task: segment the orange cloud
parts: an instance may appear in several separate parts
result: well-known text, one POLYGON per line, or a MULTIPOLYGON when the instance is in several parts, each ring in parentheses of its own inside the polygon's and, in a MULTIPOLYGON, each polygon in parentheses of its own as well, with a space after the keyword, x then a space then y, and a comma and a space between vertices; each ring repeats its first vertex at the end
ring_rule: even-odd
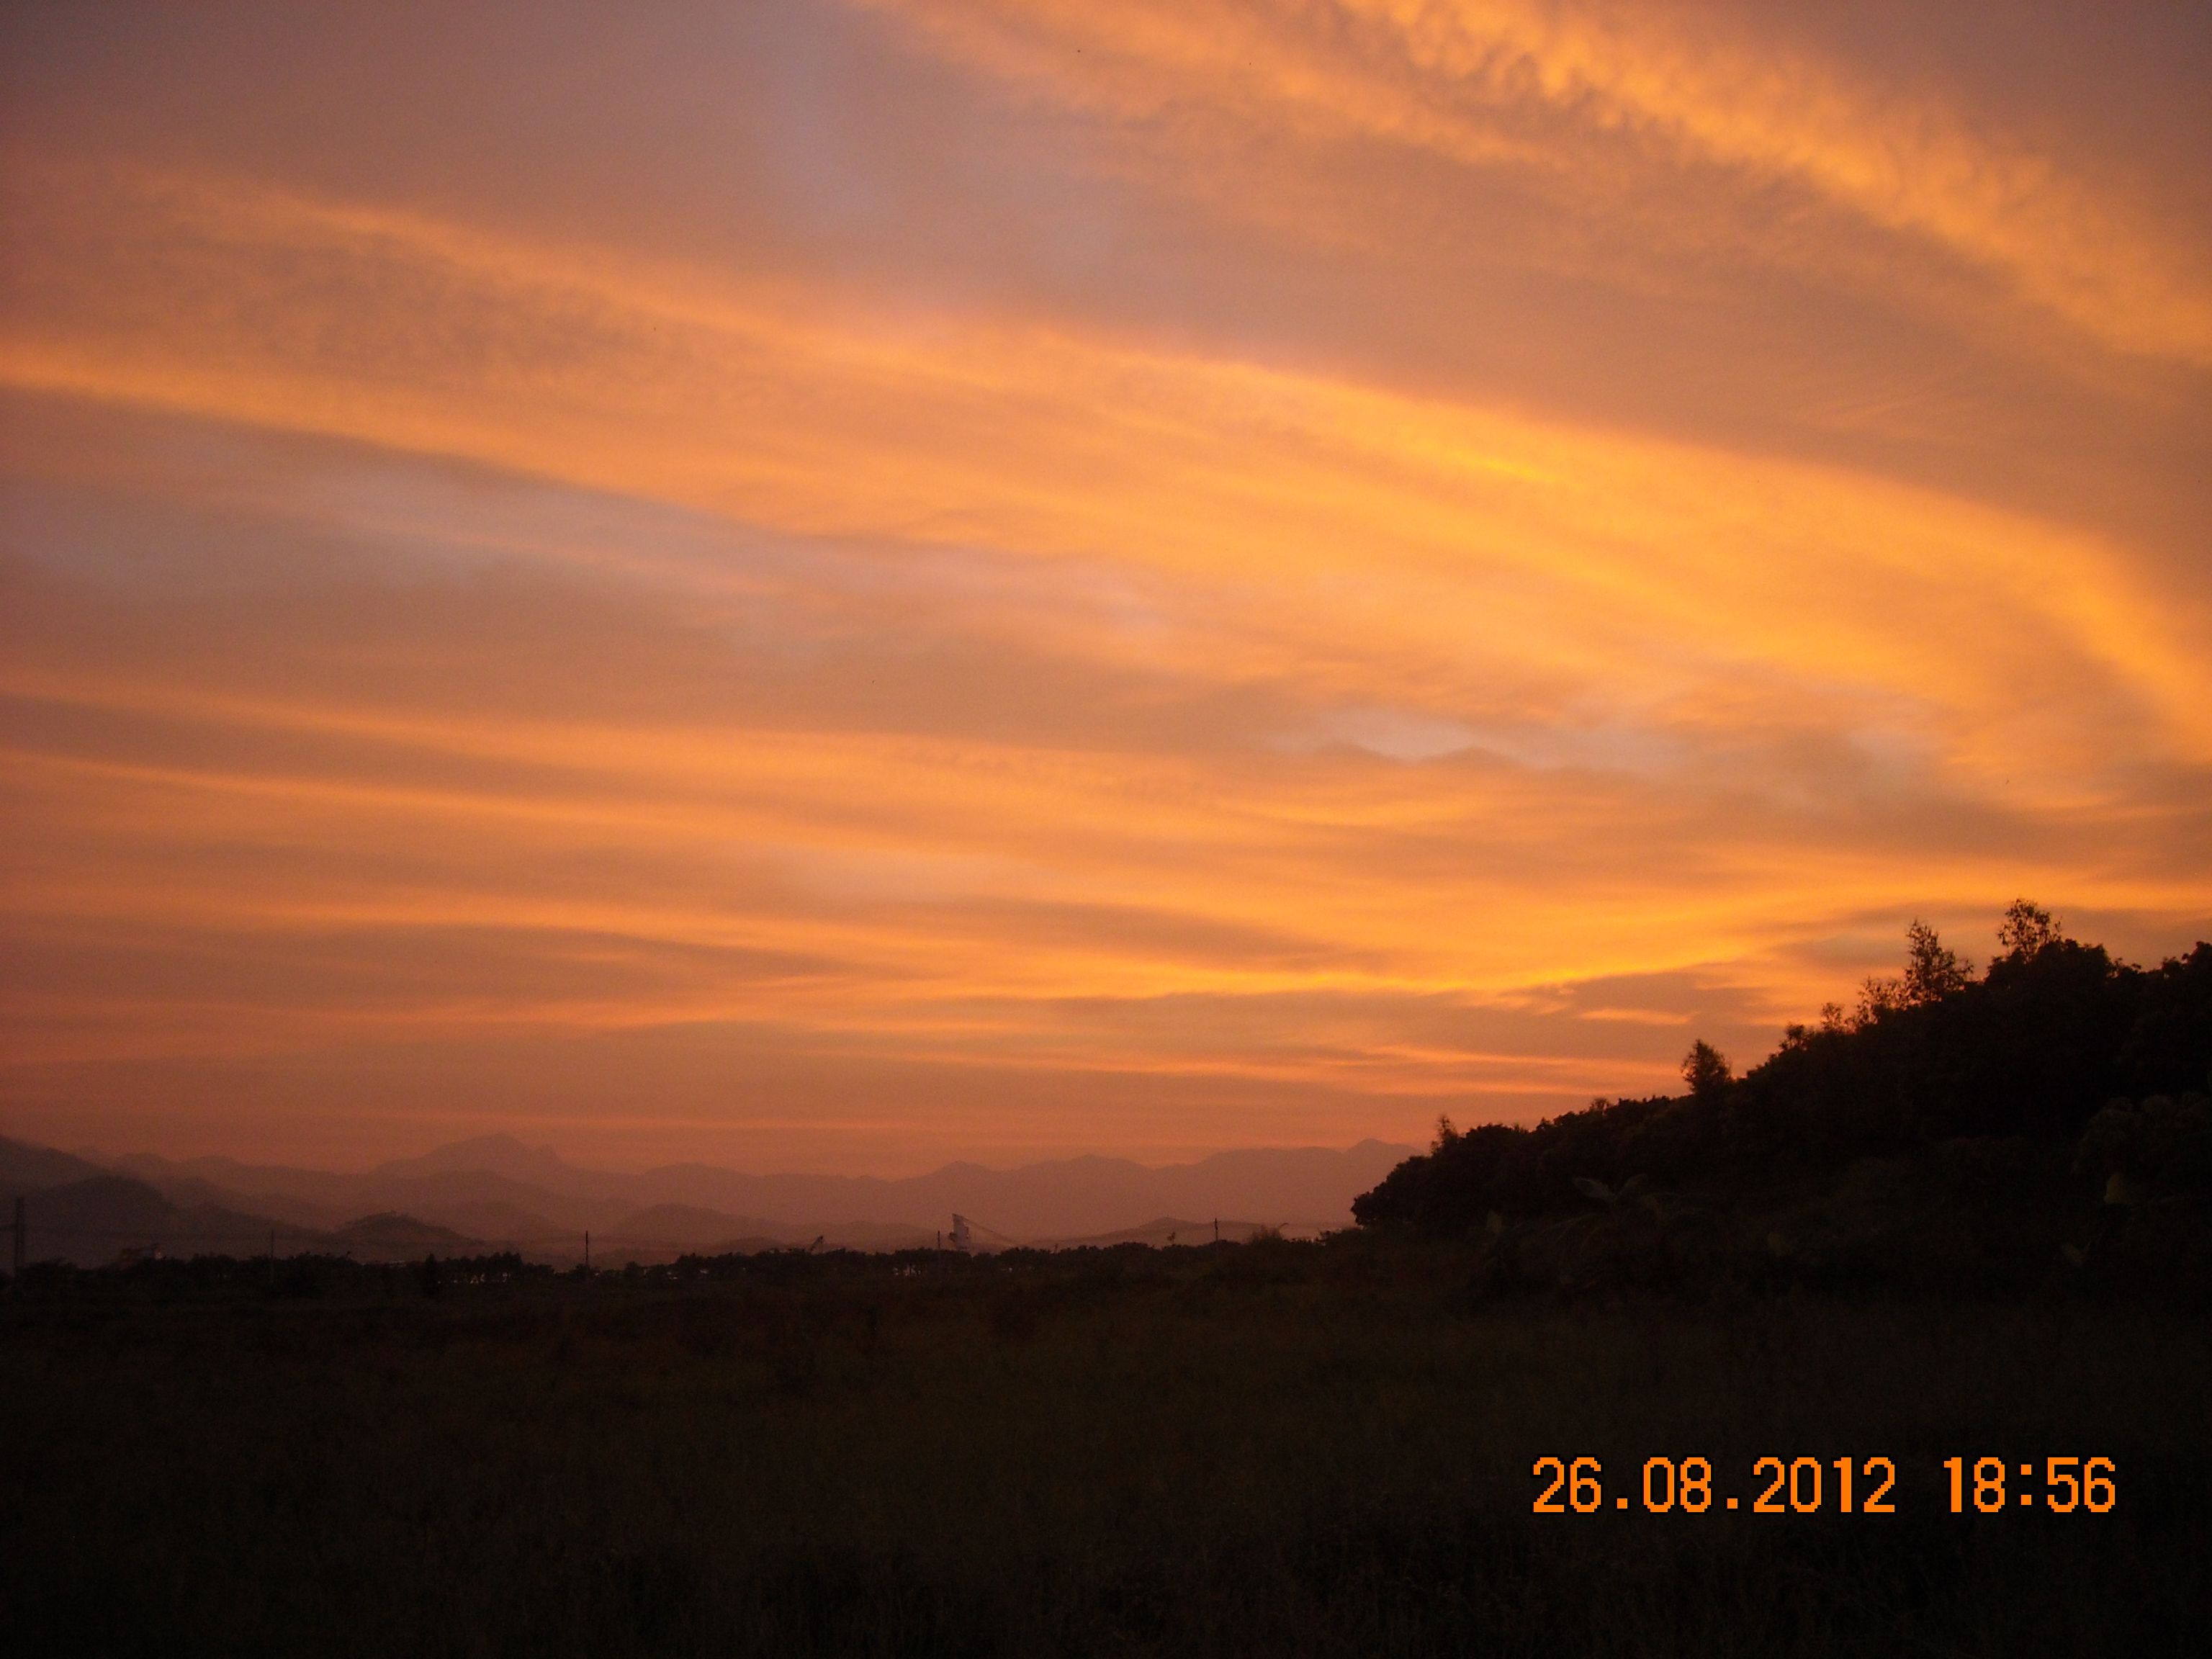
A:
MULTIPOLYGON (((1486 675, 1612 675, 1635 660, 1638 702, 1694 701, 1697 680, 1723 669, 1943 706, 1960 727, 1938 737, 1971 763, 1983 722, 2007 713, 2026 655, 2086 666, 2141 701, 2181 754, 2202 757, 2208 733, 2202 662, 2113 550, 2045 525, 1863 478, 1557 425, 1217 358, 1185 357, 1037 328, 952 321, 885 326, 803 309, 787 295, 707 287, 704 278, 626 270, 609 256, 526 246, 404 216, 160 180, 125 189, 99 214, 118 262, 93 288, 10 328, 0 373, 18 387, 97 396, 487 461, 588 486, 684 503, 791 532, 996 547, 1026 556, 1139 564, 1205 595, 1188 613, 1248 621, 1253 664, 1343 672, 1342 696, 1462 679, 1471 647, 1486 675), (1349 604, 1387 641, 1399 684, 1360 684, 1372 668, 1328 664, 1349 604), (1982 660, 1936 647, 1995 602, 2008 617, 1982 660), (1357 549, 1358 592, 1342 592, 1346 549, 1357 549), (337 279, 343 324, 325 309, 337 279), (143 214, 143 240, 118 234, 143 214)), ((81 276, 64 219, 41 244, 81 276)))
MULTIPOLYGON (((1441 1101, 1517 1114, 1666 1082, 1692 1030, 1741 1047, 1845 989, 1916 909, 1956 926, 2024 891, 2162 937, 2212 910, 2197 841, 2212 738, 2203 599, 2126 520, 1762 446, 1576 416, 1509 397, 1059 304, 930 299, 827 270, 811 281, 272 177, 20 148, 8 155, 0 359, 9 507, 0 700, 9 1109, 39 1124, 189 1097, 209 1125, 343 1099, 366 1121, 534 1110, 693 1135, 718 1121, 813 1160, 862 1136, 886 1167, 957 1146, 1173 1146, 1418 1132, 1441 1101)), ((1196 156, 1223 120, 1319 143, 1376 141, 1536 180, 1544 201, 1635 238, 1634 185, 1670 170, 1771 179, 1989 271, 2110 347, 2201 364, 2203 326, 2188 246, 1955 119, 1741 41, 1687 49, 1656 23, 1512 7, 1341 7, 1334 36, 1270 9, 960 6, 911 9, 948 56, 1072 107, 1146 118, 1196 156)), ((1736 234, 1727 212, 1681 234, 1736 234)))
POLYGON ((1850 74, 1713 15, 1492 0, 1345 0, 1322 9, 1238 4, 1006 4, 1004 0, 881 0, 956 55, 1080 100, 1109 99, 1130 113, 1153 114, 1185 98, 1267 128, 1287 121, 1426 149, 1464 166, 1528 169, 1555 190, 1587 203, 1594 186, 1627 196, 1620 163, 1591 162, 1589 144, 1630 141, 1678 167, 1715 166, 1790 185, 1884 228, 1923 238, 1998 276, 2023 296, 2119 350, 2212 367, 2212 250, 2105 181, 2071 174, 2063 160, 1990 132, 1931 94, 1858 84, 1850 74))

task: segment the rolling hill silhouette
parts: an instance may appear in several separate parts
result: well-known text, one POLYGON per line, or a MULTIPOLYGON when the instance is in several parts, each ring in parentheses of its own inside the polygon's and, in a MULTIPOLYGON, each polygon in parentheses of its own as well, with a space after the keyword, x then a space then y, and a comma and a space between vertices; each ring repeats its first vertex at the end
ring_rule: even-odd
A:
POLYGON ((70 1260, 109 1261, 94 1235, 172 1239, 238 1236, 241 1254, 265 1249, 268 1227, 281 1230, 280 1248, 391 1252, 404 1247, 396 1221, 362 1231, 368 1218, 404 1218, 422 1250, 510 1249, 561 1262, 578 1258, 588 1229, 596 1261, 665 1261, 684 1251, 752 1250, 812 1242, 860 1249, 908 1249, 933 1243, 957 1212, 974 1217, 997 1237, 1037 1243, 1148 1234, 1156 1218, 1192 1217, 1179 1227, 1194 1238, 1217 1217, 1237 1217, 1237 1237, 1262 1224, 1309 1231, 1347 1224, 1352 1195, 1372 1185, 1413 1149, 1369 1139, 1348 1149, 1243 1149, 1166 1168, 1091 1156, 998 1170, 963 1162, 904 1180, 815 1174, 754 1175, 693 1163, 632 1173, 587 1169, 507 1135, 462 1140, 361 1172, 336 1172, 208 1158, 179 1161, 139 1153, 99 1160, 0 1140, 0 1176, 15 1170, 13 1191, 42 1192, 69 1181, 122 1175, 169 1208, 139 1207, 79 1228, 70 1260), (180 1218, 198 1211, 222 1219, 198 1225, 180 1218))
POLYGON ((1903 975, 1869 981, 1855 1015, 1833 1007, 1820 1028, 1791 1026, 1778 1052, 1740 1079, 1702 1042, 1685 1063, 1687 1095, 1603 1102, 1528 1128, 1489 1124, 1462 1133, 1443 1121, 1431 1152, 1408 1159, 1353 1206, 1364 1229, 1479 1245, 1478 1286, 1579 1289, 1756 1278, 1954 1287, 2099 1279, 2114 1289, 2148 1282, 2212 1298, 2212 944, 2146 969, 2063 936, 2047 915, 2021 902, 1999 933, 2008 946, 1978 978, 1917 923, 1903 975))

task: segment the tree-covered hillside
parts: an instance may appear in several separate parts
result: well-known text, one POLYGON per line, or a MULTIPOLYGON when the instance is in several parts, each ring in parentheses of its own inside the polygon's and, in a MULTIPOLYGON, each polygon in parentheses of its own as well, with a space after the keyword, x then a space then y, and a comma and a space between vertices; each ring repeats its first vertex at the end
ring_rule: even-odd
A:
POLYGON ((1868 981, 1853 1012, 1831 1005, 1820 1025, 1790 1027, 1778 1051, 1741 1079, 1702 1042, 1684 1062, 1686 1094, 1604 1103, 1525 1128, 1492 1125, 1458 1133, 1445 1121, 1431 1152, 1409 1159, 1353 1206, 1364 1228, 1498 1242, 1499 1272, 1572 1279, 1600 1233, 1609 1273, 1663 1274, 1749 1241, 1770 1257, 1850 1273, 1875 1272, 1884 1255, 1932 1263, 1948 1238, 1955 1262, 1974 1261, 2015 1279, 2060 1262, 2081 1270, 2112 1254, 2123 1210, 2145 1211, 2132 1233, 2186 1231, 2212 1193, 2212 943, 2147 969, 2064 936, 2048 914, 2023 901, 2011 907, 1999 932, 2003 951, 1978 976, 1927 927, 1915 924, 1903 974, 1868 981), (1541 1226, 1547 1218, 1582 1224, 1573 1239, 1541 1226))

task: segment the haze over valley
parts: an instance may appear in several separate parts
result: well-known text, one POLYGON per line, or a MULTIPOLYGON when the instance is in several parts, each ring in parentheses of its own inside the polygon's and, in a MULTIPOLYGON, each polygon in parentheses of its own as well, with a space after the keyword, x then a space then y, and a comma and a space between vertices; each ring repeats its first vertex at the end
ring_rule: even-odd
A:
POLYGON ((509 1250, 561 1265, 581 1260, 588 1232, 595 1266, 810 1245, 872 1250, 929 1247, 944 1240, 959 1213, 975 1227, 974 1246, 1184 1242, 1244 1238, 1262 1226, 1300 1236, 1350 1224, 1352 1199, 1376 1184, 1414 1149, 1370 1140, 1347 1149, 1250 1149, 1222 1152, 1191 1164, 1156 1167, 1097 1156, 997 1170, 962 1163, 905 1179, 794 1173, 753 1175, 696 1164, 625 1173, 577 1166, 548 1149, 494 1134, 352 1173, 252 1164, 219 1157, 177 1161, 150 1154, 70 1154, 0 1138, 0 1200, 26 1197, 36 1259, 58 1258, 91 1266, 159 1248, 172 1255, 333 1252, 373 1260, 509 1250))

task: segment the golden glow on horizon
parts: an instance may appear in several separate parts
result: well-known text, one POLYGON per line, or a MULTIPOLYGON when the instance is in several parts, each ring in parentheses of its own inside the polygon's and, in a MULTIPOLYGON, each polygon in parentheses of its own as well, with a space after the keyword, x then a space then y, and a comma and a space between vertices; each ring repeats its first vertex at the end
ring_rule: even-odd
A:
MULTIPOLYGON (((127 1125, 182 1088, 202 1139, 284 1133, 220 1103, 344 1076, 361 1146, 495 1077, 514 1121, 609 1125, 605 1088, 634 1088, 637 1124, 726 1126, 720 1145, 895 1166, 976 1148, 1150 1148, 1414 1135, 1440 1103, 1518 1115, 1666 1084, 1692 1026, 1743 1046, 1846 989, 1910 914, 1980 919, 2022 890, 2178 944, 2212 908, 2200 846, 2212 744, 2207 596, 2146 483, 2140 514, 1899 465, 1865 445, 1727 440, 1728 392, 1705 425, 1532 399, 1456 369, 1420 383, 1349 332, 1308 352, 1076 302, 892 283, 813 250, 746 262, 374 190, 240 161, 75 152, 33 125, 5 158, 8 282, 0 331, 12 495, 0 780, 17 838, 1 874, 20 974, 0 990, 18 1119, 127 1125), (553 1042, 636 1042, 637 1085, 567 1084, 553 1042)), ((2141 203, 1936 100, 1735 25, 1693 40, 1683 19, 1504 4, 1345 3, 1331 34, 1273 7, 976 3, 866 8, 852 20, 1008 102, 998 116, 1101 131, 1098 175, 1176 216, 1310 187, 1259 136, 1373 169, 1377 143, 1514 187, 1589 234, 1579 265, 1644 296, 1684 279, 1605 263, 1604 236, 1864 299, 1873 265, 1816 216, 1789 236, 1759 234, 1742 198, 1772 185, 1981 272, 2018 304, 1977 305, 1934 266, 1896 264, 1898 330, 1955 329, 1964 360, 2081 386, 2148 386, 2088 406, 2171 445, 2167 381, 2212 365, 2203 251, 2141 203)), ((1359 246, 1318 216, 1315 269, 1359 246)))

